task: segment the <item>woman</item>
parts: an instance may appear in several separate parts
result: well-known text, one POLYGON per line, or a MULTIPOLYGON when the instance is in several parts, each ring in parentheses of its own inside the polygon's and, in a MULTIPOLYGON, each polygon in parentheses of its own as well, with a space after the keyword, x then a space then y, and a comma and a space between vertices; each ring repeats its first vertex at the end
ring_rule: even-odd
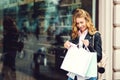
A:
POLYGON ((18 44, 18 36, 19 38, 18 30, 16 26, 16 22, 10 17, 6 16, 5 18, 4 16, 3 25, 3 52, 4 56, 3 63, 3 72, 4 80, 12 80, 10 79, 15 80, 15 74, 16 76, 15 72, 16 68, 15 70, 15 61, 16 55, 18 48, 17 50, 18 44), (5 79, 6 78, 8 79, 5 79))
MULTIPOLYGON (((72 33, 71 37, 72 39, 68 41, 67 40, 64 44, 64 47, 68 49, 71 45, 71 42, 77 45, 79 46, 77 47, 87 47, 90 52, 97 52, 97 62, 99 62, 101 60, 102 56, 102 45, 100 33, 96 31, 96 30, 93 24, 90 16, 88 12, 82 9, 76 9, 73 14, 72 21, 72 33)), ((97 80, 97 77, 92 77, 88 79, 86 80, 97 80)), ((73 80, 70 76, 69 72, 68 74, 69 74, 68 80, 73 80)), ((81 77, 75 74, 75 76, 76 76, 78 80, 80 79, 81 80, 80 78, 81 77)))

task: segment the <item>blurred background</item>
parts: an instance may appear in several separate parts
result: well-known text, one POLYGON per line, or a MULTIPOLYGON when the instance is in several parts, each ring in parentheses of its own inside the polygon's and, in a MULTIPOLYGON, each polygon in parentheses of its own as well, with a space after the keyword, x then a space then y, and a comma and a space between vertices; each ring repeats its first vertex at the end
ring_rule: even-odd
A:
MULTIPOLYGON (((60 66, 64 58, 66 50, 63 47, 64 40, 65 41, 70 39, 71 30, 72 18, 72 12, 77 8, 81 8, 87 10, 90 14, 92 18, 94 24, 97 29, 98 30, 102 33, 103 45, 105 53, 109 53, 110 52, 112 55, 112 51, 106 51, 109 49, 106 48, 110 47, 109 50, 113 49, 111 44, 110 46, 107 44, 111 43, 112 44, 112 41, 107 42, 108 40, 112 40, 113 37, 106 37, 109 32, 113 33, 111 32, 113 31, 107 31, 110 25, 106 24, 111 22, 108 21, 111 20, 112 22, 112 17, 106 18, 106 16, 112 16, 107 14, 110 13, 110 10, 112 14, 112 9, 110 6, 112 6, 112 5, 106 5, 108 1, 112 3, 113 0, 109 0, 104 3, 106 1, 102 0, 101 1, 97 0, 0 0, 0 55, 2 55, 2 44, 1 44, 3 36, 2 37, 3 28, 2 21, 5 16, 10 16, 15 19, 17 24, 17 29, 18 27, 19 31, 23 37, 20 37, 23 39, 24 43, 24 48, 22 52, 17 54, 16 59, 17 76, 18 80, 30 80, 34 79, 35 80, 39 80, 43 77, 43 80, 65 80, 67 79, 66 72, 60 69, 60 66), (109 6, 109 9, 105 9, 109 6), (22 29, 25 27, 26 30, 22 29), (36 69, 35 71, 33 70, 36 69), (23 78, 18 78, 21 77, 23 78)), ((108 73, 112 72, 112 68, 110 66, 106 72, 108 73)), ((0 62, 1 68, 2 66, 2 59, 0 62)), ((120 3, 118 2, 117 1, 113 3, 120 3)), ((112 64, 109 65, 111 66, 112 64)))

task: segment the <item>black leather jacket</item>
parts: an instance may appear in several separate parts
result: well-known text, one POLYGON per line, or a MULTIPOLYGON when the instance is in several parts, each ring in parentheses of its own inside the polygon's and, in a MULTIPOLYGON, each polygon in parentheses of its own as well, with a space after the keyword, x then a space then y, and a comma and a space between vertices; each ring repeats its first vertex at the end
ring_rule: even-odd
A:
MULTIPOLYGON (((88 32, 85 38, 86 39, 90 40, 89 41, 89 45, 88 48, 90 51, 91 52, 97 52, 97 62, 101 62, 100 61, 102 58, 102 45, 101 36, 99 32, 97 32, 93 35, 90 35, 88 32)), ((79 42, 79 37, 78 37, 74 39, 69 40, 71 41, 69 42, 75 43, 73 44, 78 44, 79 42)), ((84 49, 84 44, 83 47, 84 49)))

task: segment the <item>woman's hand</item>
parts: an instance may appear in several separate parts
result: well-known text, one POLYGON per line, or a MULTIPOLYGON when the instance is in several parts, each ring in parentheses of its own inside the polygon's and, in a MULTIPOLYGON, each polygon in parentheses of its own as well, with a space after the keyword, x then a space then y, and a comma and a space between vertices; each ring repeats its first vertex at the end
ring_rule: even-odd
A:
POLYGON ((87 39, 83 40, 82 39, 83 44, 87 47, 89 46, 89 40, 87 39))
POLYGON ((64 47, 68 49, 70 46, 71 46, 69 41, 67 41, 64 43, 64 47))

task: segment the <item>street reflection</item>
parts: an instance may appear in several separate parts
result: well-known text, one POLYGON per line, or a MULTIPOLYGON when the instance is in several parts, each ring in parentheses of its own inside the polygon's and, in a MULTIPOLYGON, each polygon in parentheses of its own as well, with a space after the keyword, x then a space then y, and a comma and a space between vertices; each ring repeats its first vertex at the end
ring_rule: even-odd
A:
MULTIPOLYGON (((0 80, 3 80, 3 76, 5 80, 67 80, 67 76, 66 74, 67 72, 60 69, 61 64, 64 58, 66 51, 67 50, 63 47, 63 43, 67 40, 70 40, 71 28, 72 20, 72 11, 77 8, 81 8, 82 7, 82 3, 85 3, 85 0, 15 0, 2 0, 4 1, 0 3, 0 12, 1 10, 0 17, 0 55, 2 52, 2 42, 3 36, 2 31, 3 33, 2 24, 2 20, 1 20, 5 15, 10 16, 16 20, 18 29, 19 29, 20 38, 24 43, 24 47, 22 51, 17 53, 16 60, 16 72, 13 72, 8 69, 10 68, 4 67, 3 71, 2 69, 2 58, 0 61, 0 68, 1 72, 0 76, 0 80), (8 75, 5 76, 1 73, 3 72, 8 75)), ((91 1, 87 1, 87 4, 84 4, 88 6, 87 7, 91 8, 92 6, 91 1), (89 6, 87 5, 88 4, 90 4, 89 6)), ((89 9, 91 14, 92 9, 89 9)))

